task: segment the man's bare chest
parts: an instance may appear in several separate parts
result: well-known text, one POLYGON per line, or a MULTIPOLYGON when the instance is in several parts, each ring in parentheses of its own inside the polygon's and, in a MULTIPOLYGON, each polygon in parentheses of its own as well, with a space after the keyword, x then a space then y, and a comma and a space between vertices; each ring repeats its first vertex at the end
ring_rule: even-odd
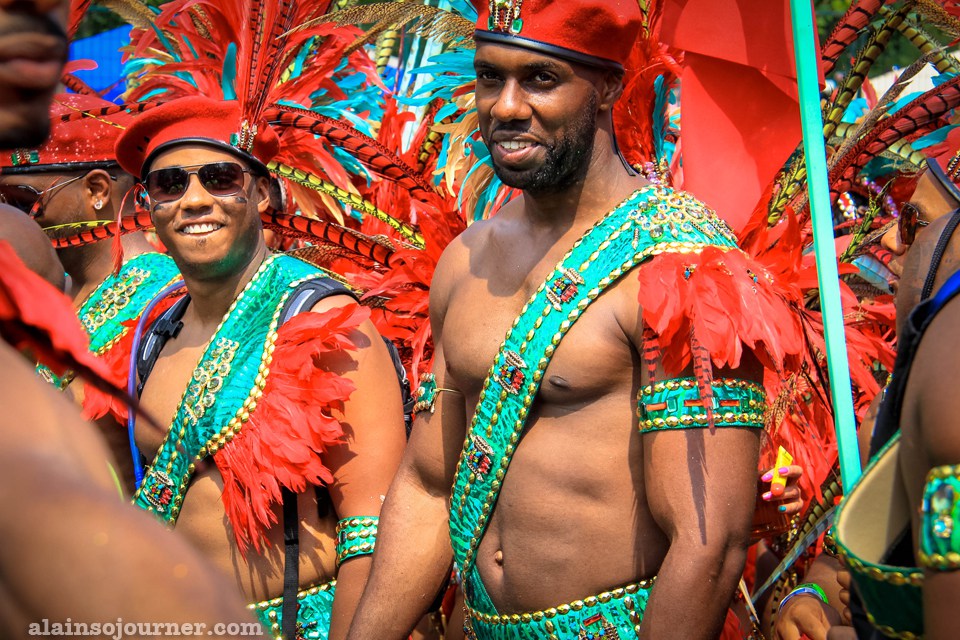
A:
POLYGON ((161 352, 145 384, 140 398, 142 407, 165 430, 161 433, 147 425, 139 420, 136 435, 138 445, 149 459, 160 447, 167 431, 173 423, 185 397, 185 393, 207 345, 198 337, 182 336, 178 339, 168 342, 161 352))
MULTIPOLYGON (((540 402, 581 403, 602 395, 625 382, 629 385, 636 359, 636 351, 617 317, 617 310, 625 293, 614 286, 600 297, 579 317, 558 346, 546 371, 538 398, 540 402)), ((468 398, 477 397, 507 334, 535 287, 523 288, 513 295, 497 295, 492 287, 482 280, 470 278, 458 286, 448 306, 441 338, 448 374, 468 398)), ((532 354, 528 355, 536 362, 543 354, 532 354)), ((538 330, 533 327, 517 328, 523 331, 538 330)))

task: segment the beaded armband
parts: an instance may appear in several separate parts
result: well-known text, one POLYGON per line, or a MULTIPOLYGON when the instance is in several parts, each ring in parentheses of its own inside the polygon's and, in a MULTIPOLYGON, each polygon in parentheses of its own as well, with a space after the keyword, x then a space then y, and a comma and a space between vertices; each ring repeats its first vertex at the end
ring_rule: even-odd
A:
POLYGON ((337 565, 351 558, 362 555, 373 554, 378 530, 379 516, 360 516, 340 520, 336 526, 337 542, 337 565))
POLYGON ((945 571, 960 569, 960 528, 955 526, 960 514, 960 465, 952 466, 934 467, 928 474, 923 496, 918 559, 921 567, 932 570, 945 571))
MULTIPOLYGON (((708 416, 701 399, 696 378, 671 379, 641 388, 638 399, 639 428, 641 433, 676 429, 703 428, 708 426, 708 416)), ((713 394, 712 403, 715 427, 735 427, 764 428, 766 411, 766 394, 759 385, 746 380, 725 378, 712 380, 713 394)))
POLYGON ((439 393, 444 392, 461 393, 457 390, 437 387, 435 375, 431 373, 423 373, 419 379, 420 383, 416 393, 416 402, 413 409, 414 415, 426 410, 433 414, 434 413, 436 400, 439 393))

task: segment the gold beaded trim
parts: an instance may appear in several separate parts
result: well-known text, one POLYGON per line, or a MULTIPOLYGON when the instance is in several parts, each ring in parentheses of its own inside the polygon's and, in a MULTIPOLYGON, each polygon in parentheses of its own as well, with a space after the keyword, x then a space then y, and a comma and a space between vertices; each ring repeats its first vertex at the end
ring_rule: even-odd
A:
MULTIPOLYGON (((709 419, 705 412, 701 414, 687 414, 644 420, 640 420, 638 426, 641 432, 657 429, 679 427, 677 426, 707 425, 709 419)), ((748 408, 760 410, 743 413, 726 412, 722 413, 716 412, 716 423, 741 423, 765 424, 767 416, 767 408, 765 404, 754 399, 748 399, 748 408)), ((640 392, 641 402, 643 397, 648 396, 668 390, 675 390, 682 389, 689 390, 697 387, 697 380, 686 378, 678 380, 670 380, 643 387, 640 392)), ((765 397, 765 390, 760 386, 747 380, 737 379, 716 379, 711 382, 712 386, 719 388, 724 386, 728 388, 748 390, 765 397)), ((641 411, 638 405, 638 417, 641 411)))
POLYGON ((923 573, 919 570, 908 573, 893 570, 885 571, 876 566, 869 566, 853 556, 837 540, 837 553, 842 562, 858 574, 865 576, 875 582, 881 582, 888 583, 894 586, 902 586, 907 584, 917 587, 923 587, 923 573))
POLYGON ((338 540, 337 544, 338 552, 336 562, 338 566, 348 557, 373 553, 378 530, 379 517, 359 517, 340 520, 337 524, 335 532, 338 540), (345 534, 341 541, 341 534, 348 529, 356 529, 345 534))
MULTIPOLYGON (((336 579, 320 585, 313 586, 298 592, 296 598, 301 600, 310 595, 315 595, 320 592, 325 592, 333 589, 336 585, 336 579)), ((276 598, 247 605, 247 610, 264 610, 272 607, 276 607, 282 605, 283 600, 282 596, 276 598)))
POLYGON ((873 615, 868 612, 867 614, 868 620, 873 627, 879 631, 885 636, 899 640, 923 640, 924 636, 905 631, 897 631, 890 626, 877 624, 873 615))
MULTIPOLYGON (((616 589, 561 605, 544 610, 519 614, 496 615, 481 613, 465 605, 465 609, 469 616, 479 622, 490 625, 516 625, 552 619, 559 615, 565 615, 572 611, 579 611, 585 608, 591 608, 615 600, 623 599, 635 594, 642 589, 646 590, 652 588, 656 578, 651 578, 616 589)), ((625 601, 625 605, 632 611, 633 601, 631 597, 629 603, 625 601)), ((634 623, 639 624, 639 615, 634 623)))

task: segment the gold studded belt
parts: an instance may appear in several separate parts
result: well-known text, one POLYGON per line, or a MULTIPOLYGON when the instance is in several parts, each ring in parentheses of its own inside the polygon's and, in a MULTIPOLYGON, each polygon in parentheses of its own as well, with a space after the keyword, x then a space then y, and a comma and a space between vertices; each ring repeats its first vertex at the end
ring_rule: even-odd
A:
POLYGON ((589 638, 621 638, 634 637, 639 631, 642 618, 655 577, 580 600, 539 611, 516 614, 494 615, 479 612, 466 605, 465 625, 466 637, 471 640, 521 640, 534 637, 555 640, 585 640, 589 638))

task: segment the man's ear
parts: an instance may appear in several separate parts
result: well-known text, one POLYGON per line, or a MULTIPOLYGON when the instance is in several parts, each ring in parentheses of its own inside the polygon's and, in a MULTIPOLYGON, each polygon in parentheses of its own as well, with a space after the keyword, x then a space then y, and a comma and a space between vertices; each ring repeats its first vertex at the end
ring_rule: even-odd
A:
POLYGON ((257 208, 260 213, 265 213, 270 207, 269 178, 261 176, 256 176, 256 183, 254 195, 257 200, 257 208))
POLYGON ((604 111, 612 110, 614 105, 623 93, 623 73, 618 71, 607 71, 603 76, 599 86, 599 96, 600 100, 598 106, 599 110, 604 111))
POLYGON ((101 212, 106 212, 107 216, 112 218, 111 198, 114 191, 114 186, 113 181, 109 173, 101 169, 94 169, 86 174, 83 179, 84 199, 90 210, 94 211, 97 217, 101 217, 101 212))

